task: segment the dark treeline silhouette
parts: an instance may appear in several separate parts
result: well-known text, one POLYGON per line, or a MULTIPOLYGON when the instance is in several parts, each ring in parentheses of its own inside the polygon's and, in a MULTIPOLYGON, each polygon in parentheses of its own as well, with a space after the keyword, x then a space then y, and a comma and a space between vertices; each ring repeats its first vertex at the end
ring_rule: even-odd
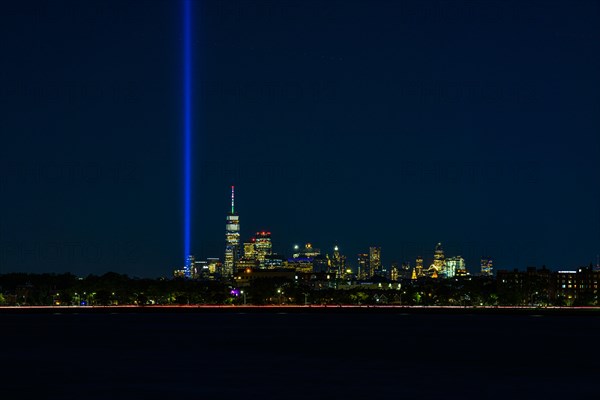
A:
POLYGON ((206 281, 179 279, 139 279, 112 272, 99 276, 78 277, 70 273, 58 274, 37 274, 15 273, 0 275, 0 305, 11 306, 37 305, 44 306, 172 305, 209 304, 213 305, 240 304, 268 305, 273 304, 342 304, 369 305, 386 304, 405 305, 500 306, 504 305, 541 307, 548 306, 598 306, 597 278, 600 273, 586 268, 579 270, 578 274, 565 276, 542 269, 531 268, 526 271, 500 271, 497 277, 473 276, 449 279, 425 279, 392 281, 382 278, 367 282, 303 280, 275 277, 253 279, 247 286, 236 287, 233 281, 206 281))
POLYGON ((229 295, 228 285, 217 282, 186 281, 181 279, 139 279, 112 272, 100 276, 92 275, 83 278, 79 278, 69 273, 61 274, 35 274, 15 273, 0 275, 0 304, 9 305, 124 305, 135 304, 139 305, 162 304, 223 304, 228 301, 229 295))

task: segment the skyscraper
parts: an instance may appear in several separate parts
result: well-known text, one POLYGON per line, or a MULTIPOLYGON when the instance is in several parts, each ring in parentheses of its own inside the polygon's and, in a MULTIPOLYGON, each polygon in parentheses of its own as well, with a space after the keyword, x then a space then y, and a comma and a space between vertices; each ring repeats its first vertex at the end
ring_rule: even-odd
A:
POLYGON ((357 259, 358 264, 357 275, 359 279, 367 279, 371 277, 371 275, 369 275, 369 254, 361 253, 363 254, 358 254, 358 261, 357 259))
POLYGON ((481 275, 484 276, 493 276, 493 261, 491 257, 482 257, 481 260, 481 275))
POLYGON ((256 244, 256 240, 253 236, 253 238, 251 238, 249 242, 245 242, 243 245, 244 253, 244 258, 251 259, 256 259, 257 254, 256 253, 256 249, 255 242, 256 244))
POLYGON ((223 267, 222 273, 224 277, 231 277, 233 274, 236 267, 236 263, 239 258, 240 238, 240 231, 239 216, 235 213, 234 204, 234 185, 231 188, 231 212, 227 215, 226 224, 226 237, 225 260, 223 267))
POLYGON ((466 270, 465 259, 460 256, 456 256, 454 257, 450 257, 446 259, 445 278, 452 278, 457 275, 461 275, 466 270))
MULTIPOLYGON (((294 250, 293 257, 288 259, 287 262, 288 267, 296 269, 297 272, 313 272, 314 260, 321 255, 319 248, 314 248, 311 243, 306 243, 303 249, 298 246, 294 246, 294 250)), ((323 263, 323 260, 319 261, 323 263)))
POLYGON ((194 256, 190 254, 186 259, 186 263, 183 270, 184 272, 184 277, 187 278, 193 278, 193 270, 195 258, 194 256))
POLYGON ((429 269, 429 274, 432 276, 435 272, 438 276, 441 274, 445 274, 445 270, 446 266, 444 251, 443 251, 441 243, 438 243, 435 248, 434 255, 434 259, 429 269))
POLYGON ((256 258, 259 260, 261 267, 265 267, 264 266, 265 257, 272 254, 272 249, 271 232, 262 231, 260 232, 256 232, 255 241, 256 258))
POLYGON ((371 277, 375 275, 382 275, 381 252, 381 248, 376 246, 371 246, 369 249, 369 262, 370 266, 369 271, 371 277))
POLYGON ((417 277, 421 277, 424 275, 423 266, 423 258, 420 256, 419 255, 416 259, 415 273, 417 277))
POLYGON ((346 267, 345 262, 346 264, 346 256, 342 255, 339 250, 339 247, 336 245, 334 248, 333 255, 331 259, 331 263, 330 272, 335 273, 338 278, 340 278, 344 275, 346 267))
POLYGON ((398 280, 400 276, 400 270, 398 267, 397 263, 392 263, 390 270, 390 280, 393 281, 398 281, 398 280))

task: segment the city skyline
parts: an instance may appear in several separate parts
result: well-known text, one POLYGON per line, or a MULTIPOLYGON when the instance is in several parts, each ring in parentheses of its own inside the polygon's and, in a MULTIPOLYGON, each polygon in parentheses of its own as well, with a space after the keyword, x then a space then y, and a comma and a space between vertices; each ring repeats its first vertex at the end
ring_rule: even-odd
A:
MULTIPOLYGON (((315 247, 314 254, 333 260, 342 256, 349 273, 354 274, 356 279, 368 280, 376 275, 387 278, 395 275, 405 279, 412 275, 412 279, 425 277, 442 278, 451 278, 455 276, 475 275, 492 276, 496 270, 523 270, 533 267, 549 267, 545 265, 529 265, 525 266, 497 265, 493 256, 483 254, 475 260, 467 260, 460 254, 445 254, 442 243, 438 242, 431 250, 420 253, 412 259, 402 259, 392 256, 387 257, 389 264, 382 262, 381 247, 371 244, 366 246, 368 253, 345 254, 337 242, 322 251, 315 247)), ((235 187, 231 185, 231 210, 227 213, 225 233, 225 249, 222 261, 223 268, 216 275, 227 279, 234 276, 237 271, 248 268, 249 270, 260 269, 289 268, 301 270, 291 262, 305 253, 309 254, 312 269, 312 257, 313 241, 298 242, 288 247, 287 251, 273 252, 273 244, 270 231, 256 231, 254 235, 241 236, 240 215, 235 211, 234 202, 235 187), (285 264, 264 266, 265 255, 278 255, 285 264), (266 243, 266 247, 260 243, 266 243)), ((210 256, 190 254, 184 266, 181 270, 184 277, 191 278, 190 270, 194 259, 219 260, 214 254, 210 256)), ((599 256, 596 256, 595 265, 592 261, 564 267, 561 269, 575 269, 592 265, 597 269, 600 268, 599 256)), ((336 273, 344 274, 345 267, 336 273)))
MULTIPOLYGON (((595 263, 600 248, 600 135, 599 104, 600 34, 598 2, 528 2, 417 1, 273 2, 256 1, 192 2, 190 40, 192 71, 190 196, 190 253, 223 258, 223 222, 230 185, 236 185, 236 210, 241 216, 242 241, 254 231, 270 230, 275 252, 288 253, 291 246, 309 241, 325 249, 337 243, 351 262, 373 244, 381 247, 384 265, 429 255, 432 246, 441 241, 449 255, 461 255, 475 270, 480 256, 491 255, 497 268, 543 266, 556 270, 595 263)), ((130 1, 89 4, 67 0, 53 7, 41 1, 8 3, 1 17, 0 31, 6 39, 0 97, 3 104, 0 197, 0 273, 66 271, 82 275, 113 270, 137 276, 159 277, 184 261, 184 137, 184 28, 181 3, 157 0, 143 5, 130 1)))
POLYGON ((0 313, 3 323, 3 398, 65 399, 150 398, 442 398, 481 399, 594 397, 598 392, 598 352, 593 345, 600 319, 600 0, 324 0, 101 0, 5 0, 0 11, 1 62, 0 69, 0 313))

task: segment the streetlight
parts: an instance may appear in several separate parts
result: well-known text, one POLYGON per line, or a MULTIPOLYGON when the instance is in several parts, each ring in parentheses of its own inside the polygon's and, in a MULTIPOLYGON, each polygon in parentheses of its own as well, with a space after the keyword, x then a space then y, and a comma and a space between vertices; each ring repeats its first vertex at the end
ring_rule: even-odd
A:
POLYGON ((242 294, 243 298, 243 304, 246 305, 246 295, 244 291, 242 290, 239 292, 242 294))

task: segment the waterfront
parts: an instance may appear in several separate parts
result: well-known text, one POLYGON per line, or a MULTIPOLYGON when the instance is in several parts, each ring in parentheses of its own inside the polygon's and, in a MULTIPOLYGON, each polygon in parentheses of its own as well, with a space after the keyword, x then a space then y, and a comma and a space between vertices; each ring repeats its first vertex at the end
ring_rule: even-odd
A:
POLYGON ((598 389, 599 351, 595 345, 600 319, 592 316, 521 315, 447 314, 346 312, 342 313, 303 312, 246 312, 239 307, 235 312, 145 313, 133 312, 104 313, 0 314, 2 330, 2 392, 13 398, 33 392, 46 399, 167 398, 275 398, 279 399, 315 397, 438 398, 521 398, 525 397, 594 396, 598 389))

